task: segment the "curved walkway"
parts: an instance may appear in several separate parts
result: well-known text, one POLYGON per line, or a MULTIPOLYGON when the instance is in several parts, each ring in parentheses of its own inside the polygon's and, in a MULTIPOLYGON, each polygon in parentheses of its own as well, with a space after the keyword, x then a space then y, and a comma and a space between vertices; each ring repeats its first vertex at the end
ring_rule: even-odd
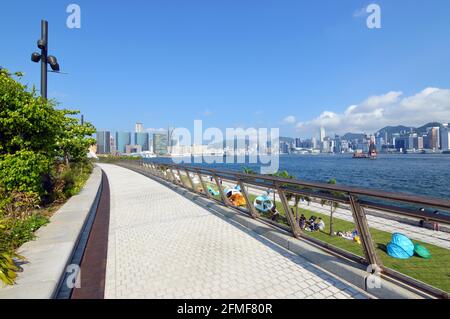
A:
POLYGON ((137 173, 114 165, 100 164, 109 178, 111 203, 105 298, 368 298, 364 293, 303 259, 262 238, 252 231, 233 225, 155 181, 137 173))

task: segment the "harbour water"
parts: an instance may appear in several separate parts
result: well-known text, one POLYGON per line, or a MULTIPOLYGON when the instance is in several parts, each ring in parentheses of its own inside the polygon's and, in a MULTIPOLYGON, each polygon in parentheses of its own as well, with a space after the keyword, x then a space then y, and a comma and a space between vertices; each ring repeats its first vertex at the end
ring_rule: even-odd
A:
MULTIPOLYGON (((380 154, 376 160, 364 159, 353 159, 351 154, 327 155, 280 155, 279 160, 280 171, 285 170, 296 178, 308 181, 327 182, 330 178, 335 178, 338 184, 411 194, 450 200, 450 155, 446 154, 380 154)), ((189 165, 199 165, 214 168, 221 168, 242 171, 243 165, 259 172, 259 165, 246 163, 227 164, 223 163, 207 164, 193 164, 189 165)), ((172 158, 154 158, 146 160, 167 163, 172 163, 172 158)))

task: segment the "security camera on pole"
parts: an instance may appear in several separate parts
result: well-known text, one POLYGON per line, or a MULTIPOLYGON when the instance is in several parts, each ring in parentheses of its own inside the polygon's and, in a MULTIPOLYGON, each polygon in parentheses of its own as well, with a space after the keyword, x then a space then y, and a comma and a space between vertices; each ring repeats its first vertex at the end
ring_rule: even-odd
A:
POLYGON ((40 61, 41 63, 41 97, 47 100, 47 63, 49 64, 54 72, 59 72, 60 67, 55 56, 48 55, 48 22, 45 20, 41 20, 41 39, 38 40, 37 45, 40 50, 41 48, 41 53, 36 52, 32 53, 31 60, 36 63, 40 61))

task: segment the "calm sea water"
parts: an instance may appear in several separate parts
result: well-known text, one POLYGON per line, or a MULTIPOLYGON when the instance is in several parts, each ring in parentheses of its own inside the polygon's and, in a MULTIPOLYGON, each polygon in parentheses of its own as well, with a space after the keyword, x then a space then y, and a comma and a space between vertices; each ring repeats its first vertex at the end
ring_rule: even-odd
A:
MULTIPOLYGON (((350 186, 357 186, 389 191, 420 195, 450 200, 450 155, 442 154, 400 154, 394 155, 380 154, 376 160, 354 159, 348 154, 340 155, 280 155, 280 170, 286 170, 292 175, 300 179, 311 181, 325 182, 332 178, 336 179, 338 184, 342 184, 350 186)), ((259 164, 191 164, 216 168, 223 168, 241 171, 243 166, 247 166, 259 172, 259 164)), ((173 161, 169 158, 155 158, 149 160, 157 162, 168 163, 173 161)))

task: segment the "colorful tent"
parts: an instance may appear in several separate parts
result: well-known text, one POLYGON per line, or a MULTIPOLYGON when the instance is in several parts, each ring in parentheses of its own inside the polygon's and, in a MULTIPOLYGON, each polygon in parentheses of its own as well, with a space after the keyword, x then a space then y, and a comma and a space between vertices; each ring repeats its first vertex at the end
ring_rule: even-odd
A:
POLYGON ((220 193, 219 192, 214 190, 212 187, 208 186, 207 185, 208 192, 213 196, 218 196, 220 193))
POLYGON ((390 256, 394 258, 403 259, 407 259, 413 256, 414 254, 414 244, 409 238, 402 234, 398 233, 394 233, 392 237, 391 241, 387 246, 387 251, 389 255, 390 256))
POLYGON ((431 257, 431 255, 429 251, 423 246, 419 244, 415 244, 414 247, 414 251, 416 255, 425 259, 430 259, 431 257))

